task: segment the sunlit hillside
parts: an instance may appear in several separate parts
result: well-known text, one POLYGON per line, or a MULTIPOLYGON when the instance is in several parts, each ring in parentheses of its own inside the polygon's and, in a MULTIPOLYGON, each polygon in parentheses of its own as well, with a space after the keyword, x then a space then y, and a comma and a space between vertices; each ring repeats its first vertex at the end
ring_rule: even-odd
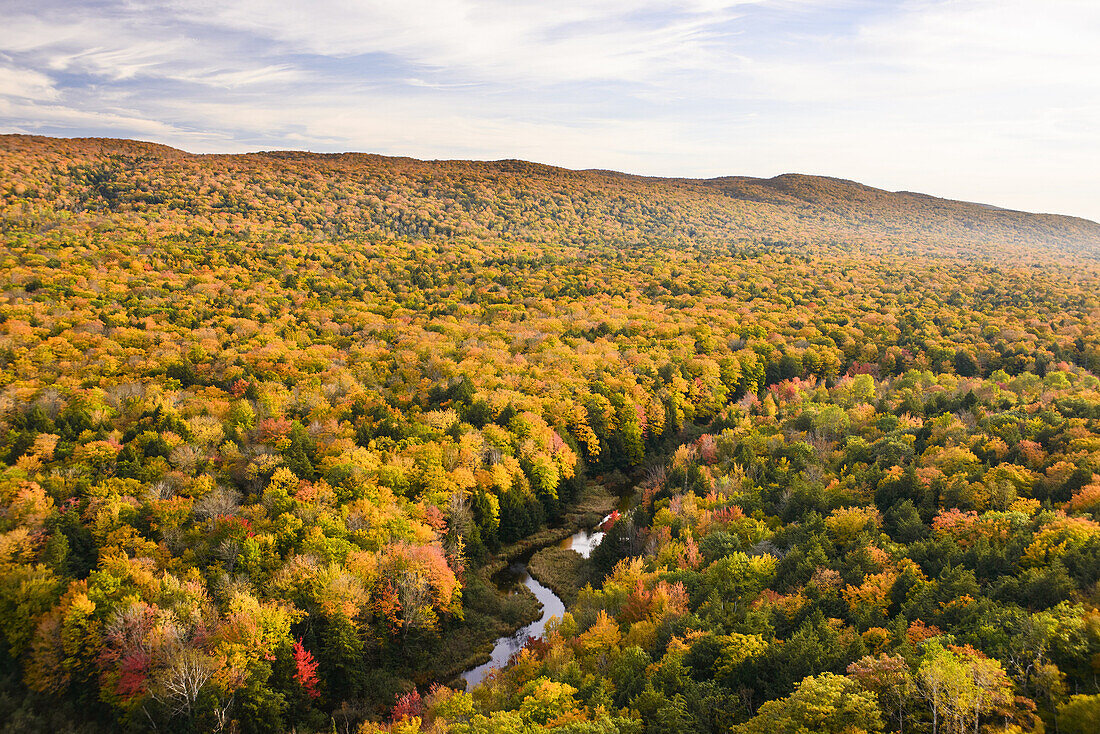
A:
POLYGON ((648 178, 603 171, 574 171, 520 161, 429 161, 358 154, 322 155, 295 152, 195 156, 159 145, 102 139, 68 140, 10 135, 0 137, 6 205, 29 206, 38 217, 59 213, 110 215, 113 222, 140 222, 169 213, 189 216, 170 225, 253 232, 297 232, 315 237, 367 236, 424 239, 491 239, 588 245, 653 243, 726 247, 729 243, 770 242, 930 254, 1032 257, 1045 251, 1100 255, 1100 224, 1064 216, 1027 214, 908 193, 892 193, 837 179, 786 174, 767 180, 738 177, 698 180, 648 178))
POLYGON ((1019 213, 808 176, 671 180, 536 165, 294 153, 197 156, 144 142, 0 136, 0 732, 556 732, 560 734, 671 732, 1061 732, 1094 734, 1100 700, 1100 224, 1067 217, 1019 213), (466 692, 463 676, 540 613, 534 596, 504 571, 513 561, 568 603, 502 670, 466 692), (588 558, 557 542, 597 527, 603 535, 588 558))

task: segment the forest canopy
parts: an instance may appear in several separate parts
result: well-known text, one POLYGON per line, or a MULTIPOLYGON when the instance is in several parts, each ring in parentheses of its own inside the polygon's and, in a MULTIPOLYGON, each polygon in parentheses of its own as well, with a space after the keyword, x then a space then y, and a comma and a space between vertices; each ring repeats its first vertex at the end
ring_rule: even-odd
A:
POLYGON ((0 717, 7 731, 716 732, 1094 732, 1100 724, 1100 226, 1084 220, 1011 212, 809 177, 688 181, 569 171, 516 161, 487 163, 279 153, 203 157, 138 142, 1 136, 0 160, 0 717), (514 545, 561 523, 594 481, 620 485, 636 484, 634 506, 611 523, 568 612, 481 687, 460 691, 458 640, 489 641, 522 614, 514 597, 495 598, 488 572, 514 545))

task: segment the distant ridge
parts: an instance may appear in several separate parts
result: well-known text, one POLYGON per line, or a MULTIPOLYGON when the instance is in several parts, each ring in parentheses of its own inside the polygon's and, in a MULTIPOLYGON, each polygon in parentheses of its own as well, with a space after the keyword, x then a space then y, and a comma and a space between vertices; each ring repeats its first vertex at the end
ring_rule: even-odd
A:
POLYGON ((513 159, 493 161, 423 160, 366 153, 320 153, 277 151, 237 154, 193 154, 155 143, 109 138, 58 138, 13 134, 0 136, 1 191, 10 218, 21 199, 80 214, 144 215, 161 210, 215 219, 227 226, 275 223, 325 235, 431 239, 465 237, 536 242, 651 242, 678 243, 767 242, 987 258, 1028 257, 1050 253, 1100 257, 1100 224, 1077 217, 1022 212, 906 191, 890 192, 843 179, 790 173, 767 179, 733 176, 704 179, 650 177, 598 169, 576 170, 513 159), (288 206, 294 206, 295 222, 288 221, 288 206), (55 194, 43 197, 43 185, 55 194))

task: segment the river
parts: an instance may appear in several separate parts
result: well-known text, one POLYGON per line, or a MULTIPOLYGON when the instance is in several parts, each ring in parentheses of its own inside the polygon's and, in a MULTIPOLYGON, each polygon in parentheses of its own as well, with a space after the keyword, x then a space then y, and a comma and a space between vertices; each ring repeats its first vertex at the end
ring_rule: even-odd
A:
MULTIPOLYGON (((535 596, 542 605, 542 613, 539 619, 521 628, 511 635, 498 638, 489 661, 461 674, 468 690, 480 683, 491 670, 504 667, 509 659, 525 645, 528 637, 541 637, 550 618, 555 617, 561 618, 566 610, 563 601, 548 588, 532 577, 528 571, 526 562, 514 562, 493 579, 500 587, 514 590, 520 585, 526 586, 535 596)), ((559 547, 573 550, 587 559, 605 534, 598 528, 612 516, 608 515, 596 528, 580 531, 560 541, 559 547)))

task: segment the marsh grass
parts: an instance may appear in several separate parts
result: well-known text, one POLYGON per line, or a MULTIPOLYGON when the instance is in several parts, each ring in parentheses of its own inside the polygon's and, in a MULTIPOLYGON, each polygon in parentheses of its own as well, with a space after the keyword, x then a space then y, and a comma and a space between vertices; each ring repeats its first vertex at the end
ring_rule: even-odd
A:
POLYGON ((464 617, 463 621, 449 628, 442 634, 425 661, 430 679, 441 681, 460 689, 464 685, 458 677, 465 671, 489 660, 492 648, 498 638, 538 619, 541 609, 536 597, 525 587, 519 587, 509 594, 498 589, 483 571, 469 576, 463 593, 464 617))
POLYGON ((528 565, 529 572, 541 583, 549 588, 560 597, 567 608, 571 607, 576 600, 579 590, 591 581, 592 567, 589 561, 573 550, 554 546, 541 549, 533 555, 528 565))

